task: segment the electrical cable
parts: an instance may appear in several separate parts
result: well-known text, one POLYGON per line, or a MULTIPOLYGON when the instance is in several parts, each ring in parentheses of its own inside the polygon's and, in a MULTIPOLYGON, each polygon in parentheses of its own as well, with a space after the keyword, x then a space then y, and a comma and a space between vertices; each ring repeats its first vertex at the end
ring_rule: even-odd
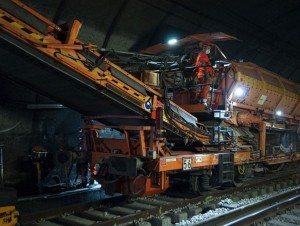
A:
MULTIPOLYGON (((187 141, 187 142, 185 141, 186 146, 189 146, 194 142, 198 140, 196 136, 192 133, 188 131, 184 130, 174 122, 174 117, 175 119, 175 120, 183 124, 192 130, 194 130, 197 128, 193 127, 191 128, 187 123, 185 120, 180 119, 181 117, 179 114, 176 118, 176 114, 178 114, 171 110, 170 103, 168 99, 166 98, 167 96, 167 85, 164 76, 165 70, 162 70, 162 67, 161 69, 162 81, 164 88, 165 95, 164 102, 164 109, 166 114, 165 114, 168 120, 172 127, 176 129, 176 131, 172 131, 178 134, 179 136, 183 136, 183 135, 180 134, 184 134, 184 137, 187 141), (188 141, 190 140, 191 140, 189 144, 188 141)), ((165 65, 167 64, 163 62, 167 62, 168 56, 165 56, 161 65, 165 65)), ((200 130, 198 127, 198 131, 203 134, 203 135, 207 135, 207 131, 202 131, 204 130, 199 131, 200 130)))

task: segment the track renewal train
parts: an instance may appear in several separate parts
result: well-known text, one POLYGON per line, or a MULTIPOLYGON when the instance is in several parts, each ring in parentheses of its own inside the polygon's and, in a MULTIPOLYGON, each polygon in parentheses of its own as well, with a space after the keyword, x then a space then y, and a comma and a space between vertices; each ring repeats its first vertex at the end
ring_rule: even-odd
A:
POLYGON ((85 123, 82 127, 83 136, 82 151, 88 154, 93 171, 93 175, 105 188, 106 192, 113 193, 117 192, 137 196, 148 196, 164 192, 168 188, 183 183, 188 183, 191 190, 198 193, 216 186, 237 183, 237 178, 257 172, 273 171, 281 168, 284 164, 300 160, 299 138, 300 132, 300 86, 252 63, 226 60, 224 54, 215 43, 219 41, 237 40, 235 37, 222 33, 198 34, 189 36, 179 41, 176 46, 182 50, 180 55, 171 55, 172 48, 166 44, 158 44, 135 54, 99 49, 94 45, 85 43, 77 38, 82 23, 76 19, 68 30, 63 29, 24 4, 17 0, 11 0, 17 5, 30 13, 48 28, 44 33, 26 22, 26 18, 20 20, 18 15, 12 15, 4 9, 0 9, 0 25, 1 57, 5 57, 6 62, 0 62, 1 69, 9 79, 13 80, 66 106, 79 112, 85 116, 85 123), (120 132, 118 138, 105 138, 100 133, 107 128, 120 132))

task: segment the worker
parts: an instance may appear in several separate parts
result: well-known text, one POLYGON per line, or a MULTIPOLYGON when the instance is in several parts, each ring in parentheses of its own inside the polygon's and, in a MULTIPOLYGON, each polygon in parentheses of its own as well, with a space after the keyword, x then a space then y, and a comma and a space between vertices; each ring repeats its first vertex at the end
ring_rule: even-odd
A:
POLYGON ((43 191, 43 183, 42 185, 43 174, 45 174, 44 169, 44 163, 48 154, 48 151, 43 147, 39 145, 35 145, 37 146, 33 146, 30 152, 30 157, 32 161, 36 168, 37 184, 39 193, 42 193, 43 191))
POLYGON ((207 100, 208 94, 210 90, 210 85, 212 77, 213 72, 213 68, 212 68, 209 56, 211 47, 211 45, 209 44, 203 43, 205 44, 201 44, 201 46, 202 50, 198 54, 196 60, 195 65, 197 68, 195 70, 197 76, 198 84, 200 84, 200 91, 197 91, 196 96, 196 102, 199 103, 199 102, 205 104, 203 105, 207 105, 207 100))

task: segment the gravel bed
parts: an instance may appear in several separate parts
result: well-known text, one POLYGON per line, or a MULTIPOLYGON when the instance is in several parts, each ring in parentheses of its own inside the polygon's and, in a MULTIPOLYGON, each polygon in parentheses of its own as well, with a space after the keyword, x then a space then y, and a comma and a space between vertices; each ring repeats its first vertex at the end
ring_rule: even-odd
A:
POLYGON ((272 197, 295 189, 300 188, 300 186, 293 186, 281 190, 279 191, 275 191, 271 193, 262 195, 252 198, 247 198, 241 199, 237 201, 234 201, 229 197, 222 199, 217 203, 218 208, 214 210, 209 210, 208 212, 201 214, 196 215, 191 218, 187 219, 175 224, 177 226, 182 226, 193 225, 201 223, 203 223, 206 221, 224 214, 226 214, 235 210, 238 208, 244 208, 247 206, 253 205, 259 202, 261 202, 272 197))

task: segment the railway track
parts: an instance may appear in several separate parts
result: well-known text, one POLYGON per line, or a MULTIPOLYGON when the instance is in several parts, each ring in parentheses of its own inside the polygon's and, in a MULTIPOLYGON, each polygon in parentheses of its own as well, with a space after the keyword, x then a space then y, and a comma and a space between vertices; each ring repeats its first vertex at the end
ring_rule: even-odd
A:
POLYGON ((296 202, 296 206, 295 204, 291 202, 291 203, 286 202, 286 204, 288 208, 283 207, 285 206, 280 206, 280 211, 275 211, 277 215, 272 217, 264 218, 264 221, 257 223, 256 225, 278 226, 295 226, 300 225, 300 205, 299 198, 297 197, 290 201, 294 201, 296 202), (278 212, 284 212, 280 214, 278 212), (291 204, 292 206, 292 207, 290 206, 291 204))
MULTIPOLYGON (((271 189, 267 193, 261 194, 256 194, 249 198, 246 192, 246 198, 238 199, 239 200, 225 199, 218 203, 219 208, 206 215, 211 215, 206 217, 205 214, 194 216, 190 221, 182 221, 178 225, 224 225, 228 226, 235 225, 275 225, 279 226, 288 225, 288 222, 298 218, 290 214, 283 214, 274 218, 274 219, 267 217, 281 212, 292 205, 299 204, 300 202, 300 185, 295 181, 289 185, 285 186, 286 180, 276 185, 268 185, 267 188, 271 189), (286 221, 282 221, 282 219, 286 219, 286 221)), ((297 211, 291 213, 295 214, 297 211)))
MULTIPOLYGON (((21 224, 25 226, 79 226, 90 225, 94 226, 101 225, 168 225, 176 224, 181 225, 199 224, 211 218, 215 220, 220 216, 224 216, 236 209, 241 209, 248 205, 256 198, 265 195, 267 200, 267 194, 278 194, 288 190, 297 189, 300 182, 300 175, 289 177, 283 175, 281 177, 273 178, 266 182, 266 179, 258 182, 254 185, 250 183, 244 187, 238 188, 229 188, 225 190, 221 190, 208 192, 200 196, 192 198, 176 198, 164 195, 151 197, 136 198, 129 201, 121 197, 115 197, 110 200, 104 200, 89 204, 80 204, 61 208, 41 213, 28 214, 22 217, 21 224)), ((264 201, 265 199, 256 199, 257 203, 264 201)))

